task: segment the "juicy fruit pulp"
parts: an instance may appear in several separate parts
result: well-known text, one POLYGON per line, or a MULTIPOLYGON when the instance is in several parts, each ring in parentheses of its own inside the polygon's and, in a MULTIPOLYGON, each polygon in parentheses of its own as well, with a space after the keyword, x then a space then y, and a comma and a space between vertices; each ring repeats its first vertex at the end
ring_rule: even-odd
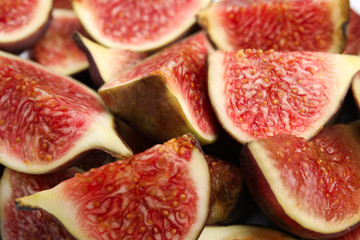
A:
POLYGON ((15 52, 21 52, 36 42, 44 33, 48 25, 52 8, 52 1, 46 0, 26 0, 22 1, 2 0, 0 3, 0 49, 15 52))
POLYGON ((251 140, 263 138, 275 135, 279 133, 289 133, 307 138, 312 137, 337 111, 350 86, 352 78, 359 69, 360 63, 360 57, 316 52, 283 52, 255 50, 240 50, 238 53, 218 51, 210 55, 209 60, 208 85, 210 101, 221 124, 231 135, 241 143, 245 143, 251 140))
POLYGON ((257 1, 241 0, 233 1, 218 1, 198 14, 198 21, 209 32, 209 36, 220 49, 227 51, 237 51, 241 49, 252 48, 266 50, 272 49, 290 51, 318 51, 336 53, 340 53, 344 50, 345 41, 343 29, 343 25, 348 21, 348 16, 349 6, 348 1, 338 0, 307 0, 303 1, 291 0, 286 1, 268 0, 257 1))
POLYGON ((146 51, 159 48, 175 40, 187 31, 196 21, 195 16, 199 9, 207 6, 211 0, 182 0, 178 1, 172 0, 145 0, 131 1, 119 0, 113 1, 87 0, 77 0, 73 2, 74 10, 90 35, 98 42, 109 47, 125 49, 136 51, 146 51))
POLYGON ((208 53, 212 50, 210 43, 203 32, 199 32, 153 55, 127 70, 119 75, 112 81, 103 85, 98 91, 106 106, 120 118, 130 123, 136 129, 160 141, 165 141, 169 139, 192 131, 202 143, 207 143, 214 142, 217 136, 216 125, 206 91, 206 62, 208 53))
POLYGON ((88 62, 85 54, 79 49, 74 40, 73 37, 74 32, 83 31, 81 25, 76 16, 71 10, 59 9, 54 9, 52 13, 53 18, 48 29, 45 34, 32 48, 32 53, 34 60, 43 65, 51 68, 54 70, 66 75, 71 75, 86 69, 88 66, 88 62))
POLYGON ((351 9, 350 14, 349 22, 347 26, 346 36, 347 40, 345 49, 345 53, 348 54, 359 55, 360 53, 360 30, 358 26, 359 26, 360 22, 360 15, 353 10, 352 11, 351 9))
POLYGON ((57 184, 74 176, 78 170, 74 169, 67 169, 67 170, 51 174, 39 175, 31 175, 17 172, 6 168, 2 177, 0 185, 0 198, 1 234, 2 240, 25 239, 65 239, 70 240, 74 239, 58 221, 52 216, 42 210, 38 210, 31 212, 17 210, 15 206, 15 199, 21 197, 32 194, 36 192, 54 187, 57 184))
POLYGON ((132 154, 115 132, 114 128, 113 117, 107 110, 95 92, 70 78, 55 74, 36 64, 6 53, 0 53, 0 60, 0 130, 0 160, 2 164, 19 171, 29 173, 44 173, 55 169, 67 163, 80 153, 95 148, 103 149, 117 156, 128 156, 132 154))
POLYGON ((358 223, 360 219, 360 164, 359 160, 360 154, 359 147, 360 139, 359 134, 360 124, 358 122, 351 125, 343 125, 339 124, 324 128, 308 142, 304 139, 286 134, 282 134, 269 138, 248 143, 244 151, 245 157, 242 161, 242 165, 246 174, 245 178, 255 199, 266 214, 281 226, 294 233, 307 238, 328 238, 343 234, 348 231, 358 223))
POLYGON ((57 217, 76 238, 85 239, 196 239, 205 224, 208 215, 210 192, 210 181, 209 170, 204 156, 195 139, 192 135, 188 134, 178 138, 170 140, 162 145, 157 145, 133 157, 105 165, 97 169, 93 169, 86 173, 77 175, 73 178, 63 182, 53 189, 37 193, 17 200, 18 207, 37 207, 42 208, 57 217))

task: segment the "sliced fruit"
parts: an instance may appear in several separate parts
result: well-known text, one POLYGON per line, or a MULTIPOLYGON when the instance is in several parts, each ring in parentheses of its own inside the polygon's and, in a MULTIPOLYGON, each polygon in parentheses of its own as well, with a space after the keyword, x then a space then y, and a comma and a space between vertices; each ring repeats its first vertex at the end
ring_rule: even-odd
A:
POLYGON ((303 138, 297 137, 287 134, 281 134, 265 139, 253 141, 245 145, 241 164, 247 184, 257 204, 270 219, 288 231, 303 237, 311 239, 326 239, 333 238, 343 235, 351 230, 359 223, 360 219, 360 122, 355 122, 348 125, 339 124, 324 128, 308 142, 303 138))
POLYGON ((359 110, 360 108, 360 72, 358 72, 355 76, 351 86, 352 94, 358 108, 359 110))
POLYGON ((54 9, 52 13, 53 18, 48 29, 45 34, 32 48, 32 57, 35 61, 56 71, 66 75, 71 75, 87 69, 89 65, 85 53, 78 47, 73 38, 73 32, 82 31, 82 26, 73 11, 65 9, 54 9))
POLYGON ((72 79, 55 73, 40 65, 7 53, 1 52, 0 57, 0 139, 0 163, 19 172, 32 173, 45 173, 69 163, 78 155, 88 150, 95 149, 101 149, 110 153, 117 157, 130 156, 132 152, 119 137, 114 128, 114 118, 107 110, 96 92, 72 79))
POLYGON ((38 41, 44 34, 49 25, 52 7, 52 1, 46 0, 32 0, 24 1, 2 0, 0 3, 0 49, 12 52, 19 53, 28 48, 38 41))
POLYGON ((190 240, 197 239, 205 224, 208 215, 210 192, 210 181, 209 170, 204 155, 195 138, 190 133, 162 144, 157 145, 128 159, 120 160, 82 174, 78 174, 73 178, 65 181, 53 188, 25 197, 16 200, 17 206, 22 209, 41 208, 58 218, 73 236, 79 239, 182 239, 190 240))
POLYGON ((212 50, 211 46, 205 34, 201 32, 193 35, 149 57, 117 76, 115 80, 105 84, 99 88, 98 92, 107 107, 117 116, 145 135, 150 136, 162 142, 192 131, 203 144, 214 142, 217 136, 216 127, 216 121, 213 115, 206 91, 206 61, 208 52, 212 50))
POLYGON ((353 77, 360 68, 360 58, 355 56, 315 52, 283 52, 255 50, 241 50, 237 53, 231 52, 224 52, 219 50, 209 56, 208 86, 210 101, 221 125, 238 141, 242 143, 275 135, 279 133, 288 133, 308 139, 314 135, 338 110, 350 86, 353 77))
POLYGON ((261 0, 257 1, 241 0, 233 1, 218 1, 198 13, 198 22, 208 32, 210 37, 219 49, 226 51, 237 51, 241 49, 252 48, 266 50, 270 49, 292 51, 318 51, 334 53, 340 53, 344 50, 345 42, 344 26, 347 22, 349 17, 349 5, 348 1, 338 0, 310 0, 300 1, 296 0, 280 1, 275 1, 261 0))
POLYGON ((118 49, 112 48, 108 48, 101 45, 92 41, 81 34, 77 33, 74 37, 78 45, 86 55, 88 60, 90 64, 90 73, 94 82, 94 84, 98 87, 104 83, 112 80, 123 71, 144 59, 148 55, 144 53, 135 52, 128 50, 118 49))
POLYGON ((17 172, 10 169, 6 168, 0 182, 0 196, 1 236, 2 240, 27 239, 75 239, 70 234, 54 217, 42 210, 36 210, 32 212, 26 211, 20 211, 15 208, 15 199, 21 197, 35 193, 53 187, 59 183, 74 176, 79 170, 71 168, 57 173, 41 175, 31 175, 17 172))
POLYGON ((360 31, 359 27, 360 21, 360 15, 356 12, 354 10, 350 10, 350 16, 349 21, 347 25, 346 32, 346 38, 347 40, 345 49, 345 53, 350 54, 356 55, 360 55, 360 31))
POLYGON ((279 231, 265 227, 261 226, 241 225, 232 225, 230 226, 206 226, 202 232, 198 240, 210 240, 208 239, 215 240, 296 240, 288 235, 279 231))
POLYGON ((120 0, 112 1, 90 0, 75 0, 73 3, 73 8, 89 35, 98 42, 105 46, 113 48, 118 48, 136 51, 147 51, 157 49, 168 44, 186 33, 196 22, 196 13, 201 9, 207 6, 211 0, 150 0, 130 1, 120 0))

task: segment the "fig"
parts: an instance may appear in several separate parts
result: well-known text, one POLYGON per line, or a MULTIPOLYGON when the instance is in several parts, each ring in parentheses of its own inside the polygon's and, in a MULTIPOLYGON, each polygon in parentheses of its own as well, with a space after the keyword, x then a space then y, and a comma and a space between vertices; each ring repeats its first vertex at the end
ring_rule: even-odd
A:
POLYGON ((353 80, 351 88, 353 97, 355 101, 356 105, 358 108, 359 110, 360 108, 360 72, 358 72, 355 76, 353 80))
POLYGON ((17 208, 26 210, 40 208, 55 216, 76 239, 184 239, 188 240, 197 239, 206 222, 208 214, 210 193, 210 179, 208 166, 201 148, 195 137, 191 133, 154 146, 141 153, 134 155, 130 158, 117 161, 75 176, 76 177, 64 181, 54 188, 16 199, 17 208))
POLYGON ((52 13, 53 18, 48 29, 45 34, 32 48, 31 54, 32 59, 39 63, 63 74, 68 75, 72 75, 87 69, 89 65, 86 56, 83 51, 79 49, 73 38, 74 31, 82 31, 82 26, 73 11, 65 9, 54 9, 52 13))
POLYGON ((356 227, 355 229, 348 233, 340 237, 333 239, 330 240, 356 240, 360 239, 360 226, 356 227))
POLYGON ((246 240, 296 240, 289 235, 273 229, 266 227, 262 226, 242 225, 232 225, 228 226, 206 226, 202 232, 198 240, 246 240))
POLYGON ((307 0, 303 1, 293 0, 282 1, 272 0, 260 0, 256 1, 246 0, 235 0, 233 1, 218 1, 213 3, 208 7, 202 10, 198 14, 198 22, 208 33, 212 40, 219 49, 226 51, 236 51, 248 48, 267 50, 272 49, 286 51, 317 51, 335 53, 342 53, 345 47, 345 38, 344 27, 349 18, 349 2, 341 0, 307 0))
POLYGON ((51 188, 63 181, 72 177, 81 170, 72 168, 52 174, 38 175, 31 175, 14 171, 10 169, 6 168, 0 182, 0 197, 1 236, 2 240, 27 239, 74 239, 70 234, 54 217, 42 210, 36 210, 31 212, 27 211, 20 211, 16 209, 15 203, 15 199, 21 197, 32 194, 36 192, 51 188))
POLYGON ((246 183, 255 201, 265 214, 274 222, 284 229, 301 237, 312 239, 327 239, 339 237, 354 229, 360 221, 360 138, 360 122, 354 122, 350 124, 337 124, 325 127, 315 136, 311 140, 307 141, 303 138, 284 133, 264 139, 248 142, 243 149, 243 156, 241 163, 246 183))
POLYGON ((112 1, 90 0, 75 0, 73 3, 73 8, 79 19, 90 36, 97 42, 107 47, 125 49, 139 52, 152 51, 157 49, 170 43, 184 35, 196 22, 196 15, 199 10, 207 6, 212 0, 152 0, 130 1, 122 0, 112 1))
POLYGON ((112 80, 119 74, 126 69, 134 65, 144 59, 148 54, 133 51, 113 48, 108 48, 89 39, 77 32, 74 36, 76 41, 78 45, 86 55, 88 60, 90 64, 90 73, 93 80, 95 86, 100 87, 104 82, 108 82, 112 80))
POLYGON ((107 109, 95 91, 71 78, 56 73, 36 63, 5 52, 0 52, 0 130, 0 163, 10 168, 20 172, 35 174, 46 173, 68 165, 80 154, 92 149, 101 149, 119 158, 132 155, 131 151, 119 136, 114 127, 114 117, 107 109))
POLYGON ((4 0, 6 1, 0 1, 0 49, 10 52, 19 53, 27 49, 37 42, 44 34, 50 23, 52 7, 52 1, 46 0, 20 1, 4 0))
POLYGON ((356 56, 335 54, 319 52, 300 52, 296 51, 284 52, 270 50, 266 51, 251 49, 247 49, 236 52, 226 52, 219 50, 209 55, 208 80, 208 87, 210 102, 220 123, 226 131, 238 141, 243 144, 247 142, 272 136, 281 133, 287 133, 308 139, 317 133, 321 127, 331 120, 339 108, 350 87, 354 75, 360 68, 360 58, 356 56))
POLYGON ((356 55, 360 55, 360 30, 358 26, 359 26, 360 22, 360 16, 355 10, 351 9, 350 12, 350 16, 348 24, 346 30, 346 38, 347 40, 345 49, 345 53, 350 54, 356 55))
POLYGON ((113 81, 106 83, 99 88, 98 92, 107 107, 120 119, 128 123, 135 129, 159 142, 163 142, 191 131, 203 145, 216 141, 217 136, 217 123, 210 105, 206 89, 206 67, 207 55, 212 48, 204 32, 198 32, 145 59, 117 76, 113 81))
POLYGON ((63 9, 72 9, 72 1, 70 0, 53 0, 53 8, 58 9, 58 8, 63 9))

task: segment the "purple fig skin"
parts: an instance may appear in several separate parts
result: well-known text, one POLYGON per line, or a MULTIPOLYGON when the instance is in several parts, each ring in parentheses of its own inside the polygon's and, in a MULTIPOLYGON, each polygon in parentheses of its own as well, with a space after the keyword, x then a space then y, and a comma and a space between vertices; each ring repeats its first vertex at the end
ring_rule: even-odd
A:
POLYGON ((245 144, 244 148, 242 149, 240 161, 240 165, 243 170, 245 180, 248 188, 256 203, 266 216, 270 219, 280 227, 287 231, 302 237, 309 239, 331 239, 343 236, 353 230, 358 225, 355 225, 343 231, 332 234, 324 234, 316 232, 310 230, 305 228, 288 216, 276 199, 275 195, 272 191, 270 186, 258 165, 254 157, 248 147, 248 144, 245 144))

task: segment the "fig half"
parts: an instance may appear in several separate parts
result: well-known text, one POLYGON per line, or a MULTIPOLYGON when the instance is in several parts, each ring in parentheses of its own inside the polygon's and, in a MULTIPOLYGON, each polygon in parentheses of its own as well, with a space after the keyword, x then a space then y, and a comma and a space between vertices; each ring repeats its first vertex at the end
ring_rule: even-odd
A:
POLYGON ((58 168, 71 163, 78 155, 92 149, 100 149, 112 154, 117 157, 130 156, 132 152, 117 134, 114 125, 114 117, 107 109, 95 91, 71 78, 52 72, 47 68, 35 63, 4 52, 0 52, 0 142, 0 163, 19 172, 38 174, 54 171, 58 168))
POLYGON ((265 139, 250 142, 245 145, 241 162, 246 182, 256 202, 266 215, 281 227, 299 236, 311 239, 328 239, 341 236, 354 229, 360 220, 360 127, 360 121, 348 125, 340 124, 324 127, 318 134, 308 141, 303 138, 297 137, 287 134, 281 134, 265 139))
POLYGON ((210 193, 210 175, 206 160, 198 142, 190 133, 161 144, 157 145, 141 153, 135 155, 131 158, 120 160, 82 174, 78 174, 73 178, 64 181, 52 189, 39 192, 32 195, 16 199, 17 208, 28 209, 40 208, 55 216, 76 239, 173 239, 194 240, 198 237, 206 222, 208 216, 210 193))
POLYGON ((20 53, 34 44, 43 36, 50 23, 52 7, 52 1, 46 0, 22 1, 13 1, 8 0, 4 1, 0 1, 0 49, 10 52, 16 53, 20 53))
POLYGON ((250 48, 266 50, 272 49, 284 51, 318 51, 334 53, 342 53, 345 47, 345 39, 344 26, 347 22, 349 18, 349 2, 341 0, 307 0, 303 1, 293 0, 282 1, 270 0, 259 0, 255 1, 247 0, 235 0, 231 1, 217 1, 213 3, 207 8, 198 13, 198 21, 209 34, 210 37, 219 49, 226 51, 237 51, 243 49, 250 48))
POLYGON ((84 0, 80 1, 73 1, 73 8, 85 28, 90 36, 102 45, 113 48, 118 48, 136 51, 148 51, 157 49, 170 43, 177 39, 187 32, 196 22, 195 16, 199 10, 207 6, 211 0, 150 0, 132 1, 120 0, 112 1, 90 0, 84 0))
POLYGON ((338 111, 350 87, 354 74, 360 70, 360 57, 355 56, 316 52, 279 52, 271 50, 263 52, 262 50, 249 49, 236 52, 226 52, 219 50, 209 55, 208 81, 208 87, 210 102, 220 123, 227 132, 242 144, 252 140, 266 138, 281 133, 288 133, 308 139, 318 132, 338 111))

